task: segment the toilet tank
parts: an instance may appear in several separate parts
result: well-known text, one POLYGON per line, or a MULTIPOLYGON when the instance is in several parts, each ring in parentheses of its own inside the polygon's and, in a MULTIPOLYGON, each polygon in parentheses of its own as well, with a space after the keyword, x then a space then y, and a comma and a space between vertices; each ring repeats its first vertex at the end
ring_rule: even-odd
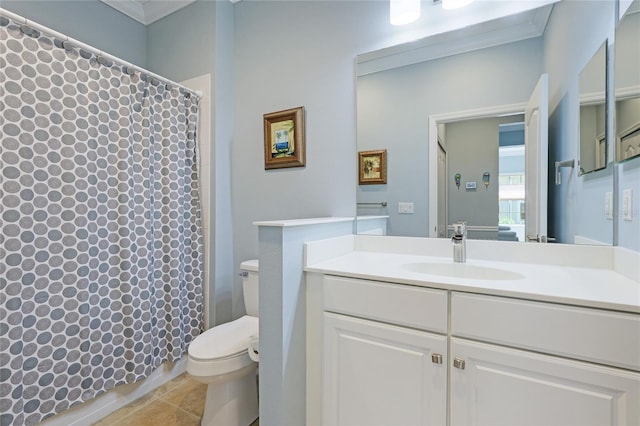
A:
POLYGON ((259 287, 258 283, 259 269, 259 264, 257 259, 243 261, 240 266, 241 273, 243 277, 243 294, 246 312, 247 315, 258 317, 259 313, 258 300, 259 302, 259 287))

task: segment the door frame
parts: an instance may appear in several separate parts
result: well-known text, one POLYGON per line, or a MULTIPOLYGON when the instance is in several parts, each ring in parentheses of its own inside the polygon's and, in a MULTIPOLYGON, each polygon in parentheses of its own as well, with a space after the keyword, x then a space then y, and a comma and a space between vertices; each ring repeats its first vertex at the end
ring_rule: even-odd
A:
POLYGON ((438 145, 438 124, 444 124, 452 122, 474 119, 494 117, 503 115, 524 114, 527 102, 500 105, 476 109, 466 110, 440 114, 429 115, 428 154, 428 223, 429 225, 428 236, 432 238, 437 238, 438 216, 438 169, 437 153, 438 145))
MULTIPOLYGON (((447 187, 446 180, 449 172, 448 161, 448 154, 446 144, 442 140, 438 134, 437 151, 436 151, 439 156, 439 149, 443 151, 445 158, 444 172, 445 180, 445 188, 447 187)), ((445 191, 444 198, 444 214, 447 219, 448 217, 448 191, 445 191)), ((437 187, 440 188, 440 174, 438 170, 438 183, 437 187)), ((438 213, 441 209, 439 207, 440 200, 439 193, 435 195, 439 196, 438 197, 438 213)), ((447 224, 445 223, 444 233, 446 238, 447 232, 447 224)), ((437 236, 441 230, 436 229, 437 236)), ((439 220, 435 227, 439 227, 439 220)), ((439 161, 436 164, 439 170, 439 161)))

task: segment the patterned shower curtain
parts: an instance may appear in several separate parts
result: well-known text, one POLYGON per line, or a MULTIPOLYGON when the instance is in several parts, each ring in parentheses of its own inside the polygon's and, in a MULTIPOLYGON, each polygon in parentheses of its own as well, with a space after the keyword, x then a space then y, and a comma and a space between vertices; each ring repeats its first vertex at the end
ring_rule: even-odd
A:
POLYGON ((203 250, 197 182, 196 139, 197 99, 186 91, 168 87, 154 79, 41 33, 0 18, 0 336, 0 425, 31 425, 118 385, 143 379, 162 363, 179 359, 202 327, 203 250))

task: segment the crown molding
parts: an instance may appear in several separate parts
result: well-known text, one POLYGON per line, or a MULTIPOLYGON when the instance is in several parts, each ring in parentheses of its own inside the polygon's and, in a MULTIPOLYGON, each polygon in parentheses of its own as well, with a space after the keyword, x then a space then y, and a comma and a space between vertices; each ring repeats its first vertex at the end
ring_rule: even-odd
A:
POLYGON ((547 5, 515 14, 479 23, 462 28, 429 36, 419 40, 385 48, 357 56, 357 75, 359 76, 463 53, 541 36, 544 32, 554 4, 547 5))
POLYGON ((194 2, 196 0, 107 0, 99 0, 113 8, 139 22, 145 25, 148 25, 194 2))

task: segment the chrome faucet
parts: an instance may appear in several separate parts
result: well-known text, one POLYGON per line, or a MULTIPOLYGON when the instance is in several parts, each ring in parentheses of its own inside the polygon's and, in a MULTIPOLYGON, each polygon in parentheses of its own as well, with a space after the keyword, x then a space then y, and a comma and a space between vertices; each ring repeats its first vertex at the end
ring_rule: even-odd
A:
POLYGON ((462 263, 466 262, 466 222, 462 222, 453 224, 453 234, 452 238, 453 248, 453 258, 454 262, 458 262, 462 263))

